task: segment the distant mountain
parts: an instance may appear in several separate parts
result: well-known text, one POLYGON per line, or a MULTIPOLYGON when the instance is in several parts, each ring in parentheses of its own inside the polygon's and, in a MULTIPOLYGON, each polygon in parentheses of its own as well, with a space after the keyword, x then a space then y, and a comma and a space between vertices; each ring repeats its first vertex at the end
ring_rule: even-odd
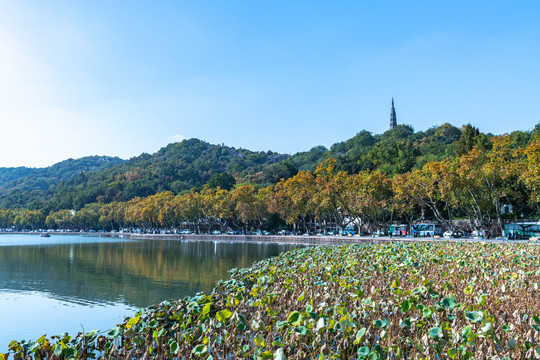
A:
POLYGON ((31 193, 35 197, 46 193, 57 186, 60 182, 68 180, 80 174, 103 170, 112 166, 126 162, 118 157, 98 156, 88 156, 77 159, 69 159, 45 168, 30 168, 26 167, 6 168, 0 168, 0 198, 2 202, 8 198, 11 205, 6 207, 25 206, 28 202, 28 194, 31 193))
POLYGON ((39 174, 33 169, 20 168, 19 173, 15 174, 6 171, 5 178, 10 180, 0 184, 0 208, 12 208, 26 205, 35 208, 53 209, 80 208, 88 203, 97 202, 125 201, 137 196, 146 196, 162 191, 172 191, 176 193, 189 190, 194 187, 201 187, 210 180, 213 174, 225 172, 231 174, 239 181, 270 182, 280 175, 287 177, 296 174, 296 168, 284 165, 284 172, 273 167, 267 176, 263 170, 271 165, 290 159, 290 155, 268 152, 258 152, 219 145, 213 145, 197 139, 191 139, 176 143, 170 144, 152 155, 144 153, 127 161, 120 160, 111 166, 96 168, 92 171, 80 171, 70 166, 69 160, 41 170, 39 174), (46 177, 45 174, 57 174, 60 169, 65 170, 62 177, 46 177))
POLYGON ((0 191, 7 189, 23 189, 26 187, 33 188, 35 187, 27 182, 36 177, 49 179, 56 182, 69 179, 80 172, 89 172, 102 170, 126 161, 117 157, 99 156, 88 156, 77 159, 68 159, 48 167, 40 168, 18 167, 14 168, 0 167, 0 191))
POLYGON ((249 179, 255 177, 266 167, 286 159, 291 156, 270 152, 258 152, 219 145, 213 145, 198 139, 188 139, 178 143, 170 144, 152 155, 145 153, 126 162, 98 172, 82 174, 59 184, 56 195, 52 198, 53 207, 58 208, 78 208, 87 203, 99 201, 105 202, 118 201, 125 201, 137 196, 146 196, 163 191, 170 191, 177 193, 189 190, 194 187, 201 187, 210 180, 213 174, 225 172, 231 174, 239 181, 245 178, 249 179))

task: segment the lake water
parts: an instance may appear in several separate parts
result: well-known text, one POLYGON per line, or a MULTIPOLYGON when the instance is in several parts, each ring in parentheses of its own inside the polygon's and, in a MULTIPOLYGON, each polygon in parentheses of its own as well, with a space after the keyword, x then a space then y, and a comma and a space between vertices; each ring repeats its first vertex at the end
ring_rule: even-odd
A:
POLYGON ((92 236, 68 235, 53 235, 49 238, 42 238, 37 235, 6 235, 0 236, 0 352, 6 352, 10 340, 35 340, 45 333, 49 336, 68 332, 72 334, 93 329, 108 330, 141 308, 166 300, 192 296, 201 291, 209 293, 218 280, 228 278, 228 271, 233 268, 248 267, 254 262, 293 249, 299 246, 265 243, 160 240, 133 240, 92 236))

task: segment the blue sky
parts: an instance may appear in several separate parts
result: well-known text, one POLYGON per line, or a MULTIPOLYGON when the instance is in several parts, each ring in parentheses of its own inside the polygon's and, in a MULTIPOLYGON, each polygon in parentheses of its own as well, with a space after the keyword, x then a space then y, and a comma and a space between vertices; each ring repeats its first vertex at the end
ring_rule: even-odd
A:
POLYGON ((457 126, 468 123, 495 134, 533 128, 540 120, 540 67, 540 1, 371 1, 87 1, 50 1, 0 0, 0 155, 0 166, 46 166, 65 159, 93 155, 108 155, 128 158, 144 152, 152 153, 171 142, 191 137, 242 148, 293 153, 319 145, 327 146, 353 136, 362 129, 381 134, 388 128, 391 97, 395 98, 398 123, 410 124, 418 131, 447 122, 457 126))

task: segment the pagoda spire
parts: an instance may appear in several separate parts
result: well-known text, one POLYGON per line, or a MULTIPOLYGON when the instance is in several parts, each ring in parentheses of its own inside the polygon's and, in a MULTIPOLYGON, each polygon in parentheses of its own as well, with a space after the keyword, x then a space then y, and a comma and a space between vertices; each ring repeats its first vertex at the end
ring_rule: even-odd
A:
POLYGON ((392 104, 390 118, 390 125, 389 129, 391 130, 395 128, 397 125, 397 121, 396 114, 394 106, 394 99, 392 96, 392 104))

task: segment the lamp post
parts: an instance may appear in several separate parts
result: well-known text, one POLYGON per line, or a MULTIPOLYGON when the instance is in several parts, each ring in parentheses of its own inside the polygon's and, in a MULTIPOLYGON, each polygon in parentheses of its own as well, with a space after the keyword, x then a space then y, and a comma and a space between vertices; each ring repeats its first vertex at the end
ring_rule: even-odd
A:
POLYGON ((524 220, 524 216, 523 212, 521 212, 522 228, 522 239, 525 239, 525 233, 524 220))

